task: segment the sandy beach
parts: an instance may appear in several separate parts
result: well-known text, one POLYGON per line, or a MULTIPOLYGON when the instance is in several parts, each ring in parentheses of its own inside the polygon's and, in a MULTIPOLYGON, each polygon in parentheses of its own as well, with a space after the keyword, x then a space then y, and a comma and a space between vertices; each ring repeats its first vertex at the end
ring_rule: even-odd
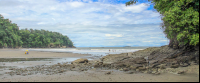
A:
POLYGON ((165 74, 158 75, 144 74, 140 73, 136 74, 126 74, 122 72, 117 72, 115 71, 110 74, 111 75, 107 75, 103 74, 107 71, 92 71, 80 72, 72 71, 68 71, 66 72, 61 74, 51 75, 38 75, 20 76, 15 76, 2 78, 2 75, 0 81, 5 82, 198 82, 199 80, 198 81, 199 76, 191 75, 181 75, 165 74))
MULTIPOLYGON (((168 73, 163 73, 159 75, 147 74, 142 73, 138 73, 130 74, 126 72, 115 70, 100 70, 93 68, 93 69, 86 71, 71 71, 67 70, 64 72, 56 74, 49 75, 43 74, 37 73, 39 74, 25 75, 27 76, 17 75, 12 75, 12 76, 8 74, 0 74, 0 82, 199 82, 199 74, 191 73, 187 73, 183 75, 180 75, 168 73), (109 74, 105 74, 108 72, 110 72, 109 74)), ((90 56, 88 55, 79 54, 67 53, 58 53, 46 52, 42 52, 30 51, 28 55, 25 55, 23 51, 17 49, 15 50, 5 49, 1 49, 0 52, 0 58, 60 58, 73 57, 77 57, 90 56)), ((194 66, 190 66, 187 68, 192 68, 198 70, 196 69, 200 67, 197 65, 192 65, 194 66)), ((31 63, 36 65, 33 66, 40 65, 42 64, 37 63, 31 63)), ((8 70, 0 69, 0 71, 6 71, 8 70)), ((0 67, 2 65, 1 63, 0 67)))
POLYGON ((20 49, 0 49, 0 58, 58 58, 71 57, 75 57, 90 56, 87 54, 82 54, 68 53, 62 53, 48 52, 43 52, 33 51, 29 51, 29 54, 25 54, 25 51, 23 51, 20 49))

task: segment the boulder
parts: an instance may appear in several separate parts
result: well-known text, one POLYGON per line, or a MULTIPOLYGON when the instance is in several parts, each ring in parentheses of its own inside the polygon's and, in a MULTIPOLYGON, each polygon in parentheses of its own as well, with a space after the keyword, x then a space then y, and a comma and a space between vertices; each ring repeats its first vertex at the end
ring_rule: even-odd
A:
POLYGON ((82 59, 78 59, 72 62, 72 64, 77 64, 84 63, 88 63, 88 59, 86 59, 80 58, 82 59))

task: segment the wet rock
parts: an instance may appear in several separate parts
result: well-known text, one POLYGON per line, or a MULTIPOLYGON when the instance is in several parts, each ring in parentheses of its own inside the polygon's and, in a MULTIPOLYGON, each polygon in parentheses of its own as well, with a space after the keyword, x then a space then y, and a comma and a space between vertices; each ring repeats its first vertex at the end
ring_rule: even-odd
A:
POLYGON ((84 59, 80 58, 82 59, 78 59, 72 62, 72 64, 76 64, 83 63, 88 63, 88 59, 84 59))

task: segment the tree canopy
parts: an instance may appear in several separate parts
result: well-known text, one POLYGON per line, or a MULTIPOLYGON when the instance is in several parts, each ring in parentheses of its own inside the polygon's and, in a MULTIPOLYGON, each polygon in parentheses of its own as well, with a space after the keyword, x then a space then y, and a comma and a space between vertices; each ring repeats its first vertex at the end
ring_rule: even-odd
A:
MULTIPOLYGON (((154 4, 154 9, 156 9, 162 16, 163 14, 162 21, 163 19, 163 24, 162 26, 166 35, 167 38, 170 39, 170 43, 169 46, 171 47, 180 48, 187 47, 191 47, 198 46, 199 44, 199 0, 147 0, 154 4)), ((130 1, 126 3, 126 6, 134 4, 138 2, 138 0, 130 0, 130 1)))
POLYGON ((19 30, 19 26, 18 28, 17 24, 13 23, 8 19, 4 19, 4 18, 1 14, 0 16, 0 48, 4 47, 7 48, 16 48, 20 47, 29 48, 36 48, 55 47, 64 47, 62 46, 70 47, 74 47, 73 44, 73 43, 67 36, 63 36, 63 35, 57 32, 48 31, 44 30, 37 30, 29 29, 31 30, 25 29, 19 30))

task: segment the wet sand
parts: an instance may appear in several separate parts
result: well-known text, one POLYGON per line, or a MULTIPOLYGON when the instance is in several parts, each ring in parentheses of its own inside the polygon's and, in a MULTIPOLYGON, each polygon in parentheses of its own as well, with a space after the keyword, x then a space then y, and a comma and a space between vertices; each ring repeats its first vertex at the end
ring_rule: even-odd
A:
MULTIPOLYGON (((11 76, 7 74, 0 74, 0 82, 199 82, 199 74, 187 73, 183 75, 180 75, 168 73, 163 73, 159 75, 155 75, 149 74, 140 73, 128 74, 124 72, 115 70, 116 71, 111 72, 111 74, 107 75, 105 73, 112 70, 99 70, 91 69, 93 70, 83 71, 82 72, 76 71, 68 71, 61 73, 50 75, 40 74, 26 75, 28 76, 15 75, 11 76)), ((15 50, 1 49, 0 52, 0 58, 60 58, 73 57, 77 57, 90 56, 88 55, 79 54, 67 53, 60 53, 44 52, 40 52, 32 51, 28 52, 31 54, 26 55, 25 56, 24 51, 19 50, 15 50)), ((40 65, 39 63, 29 63, 31 64, 40 65)), ((195 66, 195 68, 199 68, 199 66, 195 66)), ((0 71, 5 71, 3 70, 2 70, 0 71)))
POLYGON ((29 54, 25 54, 25 51, 23 51, 20 49, 0 49, 0 58, 56 58, 71 57, 77 57, 90 56, 87 54, 82 54, 68 53, 62 53, 48 52, 43 52, 33 51, 29 51, 29 54))
POLYGON ((113 72, 109 75, 107 75, 103 74, 107 71, 88 71, 82 72, 72 71, 68 71, 66 72, 61 74, 49 75, 36 75, 22 76, 2 77, 1 75, 0 81, 5 82, 199 82, 199 76, 197 75, 177 75, 166 73, 159 75, 145 74, 141 73, 133 74, 126 74, 122 72, 116 71, 113 72))

